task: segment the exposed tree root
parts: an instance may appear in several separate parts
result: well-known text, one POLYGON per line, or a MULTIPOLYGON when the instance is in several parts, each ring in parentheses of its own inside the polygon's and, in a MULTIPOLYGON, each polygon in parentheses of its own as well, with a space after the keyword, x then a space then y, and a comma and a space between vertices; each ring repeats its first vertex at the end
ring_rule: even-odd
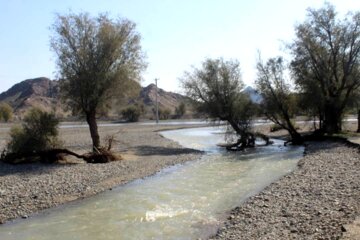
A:
POLYGON ((265 141, 265 145, 268 145, 273 143, 268 136, 258 132, 255 133, 249 133, 245 136, 240 137, 237 141, 238 142, 227 144, 218 144, 218 146, 227 148, 226 149, 226 150, 231 151, 241 151, 247 148, 251 148, 255 147, 255 142, 256 138, 260 138, 265 141))
POLYGON ((89 163, 105 163, 118 160, 121 160, 120 157, 116 156, 108 150, 104 149, 100 149, 96 152, 87 153, 82 155, 78 154, 67 149, 48 149, 50 150, 37 151, 22 153, 10 153, 2 152, 0 160, 4 162, 12 164, 30 163, 34 162, 51 163, 57 162, 64 159, 65 155, 69 155, 74 156, 85 161, 89 163))

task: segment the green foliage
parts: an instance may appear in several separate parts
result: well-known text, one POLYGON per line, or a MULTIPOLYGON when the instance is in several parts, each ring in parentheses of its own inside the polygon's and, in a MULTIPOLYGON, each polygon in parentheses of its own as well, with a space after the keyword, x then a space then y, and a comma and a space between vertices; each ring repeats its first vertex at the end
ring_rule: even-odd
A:
POLYGON ((181 118, 186 112, 186 106, 184 102, 181 102, 179 106, 175 108, 175 115, 177 118, 181 118))
POLYGON ((7 146, 7 150, 12 153, 25 153, 34 151, 45 150, 50 149, 60 144, 60 143, 57 137, 58 135, 58 126, 59 122, 53 113, 47 113, 35 108, 30 110, 28 114, 25 117, 21 127, 13 127, 10 131, 10 137, 11 139, 7 146))
POLYGON ((297 86, 307 104, 307 107, 311 113, 318 113, 320 119, 324 117, 324 130, 329 133, 341 131, 341 119, 345 108, 350 101, 351 96, 360 86, 360 12, 350 13, 342 20, 338 19, 337 14, 334 8, 331 4, 327 3, 321 9, 309 9, 307 19, 296 27, 296 37, 290 48, 294 57, 291 63, 291 70, 297 86))
POLYGON ((244 86, 241 77, 239 63, 236 61, 225 61, 222 59, 208 59, 202 63, 202 68, 198 69, 192 69, 194 71, 185 73, 182 83, 188 97, 190 97, 196 104, 196 108, 200 113, 204 113, 214 120, 218 120, 227 121, 240 138, 239 142, 241 142, 243 147, 247 147, 249 145, 254 145, 254 141, 253 134, 251 134, 251 121, 254 114, 254 110, 253 105, 247 94, 240 92, 244 86), (251 143, 247 144, 249 139, 251 139, 251 143))
POLYGON ((51 45, 53 49, 58 57, 57 63, 61 80, 61 92, 74 111, 84 113, 103 107, 113 98, 127 94, 127 93, 134 81, 139 81, 141 77, 140 74, 145 66, 143 54, 141 50, 140 41, 141 37, 135 29, 136 25, 132 22, 126 19, 111 20, 106 14, 101 14, 95 18, 86 13, 79 14, 58 15, 57 20, 53 26, 54 35, 51 40, 51 45))
POLYGON ((130 122, 137 122, 142 113, 141 108, 137 106, 130 106, 122 110, 122 112, 121 112, 124 119, 130 122))
POLYGON ((139 82, 141 78, 141 73, 146 66, 140 44, 141 37, 135 29, 135 24, 127 19, 111 19, 105 14, 101 14, 95 18, 86 13, 74 14, 71 13, 67 15, 58 15, 57 20, 52 27, 54 34, 51 40, 51 46, 58 58, 57 62, 60 78, 60 91, 63 98, 73 111, 75 113, 84 114, 89 125, 94 149, 100 148, 100 140, 97 128, 96 117, 99 112, 104 113, 111 104, 114 99, 127 96, 132 89, 139 89, 139 82))
POLYGON ((11 120, 13 116, 13 110, 11 106, 9 104, 5 103, 1 103, 0 106, 0 120, 2 120, 6 122, 7 122, 11 120))
POLYGON ((235 111, 234 104, 240 97, 240 93, 244 85, 241 79, 239 63, 236 61, 225 61, 222 59, 208 59, 203 62, 201 69, 195 69, 191 72, 185 72, 182 82, 183 88, 185 89, 187 96, 191 98, 196 104, 197 111, 208 114, 212 118, 218 118, 221 120, 226 120, 235 111))
POLYGON ((296 95, 291 93, 289 80, 285 79, 284 72, 286 68, 283 60, 280 56, 276 58, 271 58, 265 63, 263 63, 260 58, 257 63, 258 77, 256 81, 257 88, 263 99, 261 105, 263 112, 270 120, 281 128, 286 129, 291 136, 293 143, 300 143, 302 142, 300 134, 296 130, 295 126, 290 120, 293 115, 295 115, 297 107, 297 99, 296 95))
POLYGON ((163 109, 161 108, 157 111, 159 111, 159 119, 161 120, 165 120, 169 119, 171 114, 171 110, 169 109, 163 109))

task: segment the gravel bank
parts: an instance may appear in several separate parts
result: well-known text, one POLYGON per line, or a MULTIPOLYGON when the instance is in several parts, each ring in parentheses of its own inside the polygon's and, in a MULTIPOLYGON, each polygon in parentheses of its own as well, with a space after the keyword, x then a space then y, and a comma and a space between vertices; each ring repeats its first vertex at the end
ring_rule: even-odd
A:
MULTIPOLYGON (((11 165, 0 163, 0 223, 19 217, 26 218, 42 209, 48 208, 77 199, 87 197, 135 179, 151 175, 168 166, 181 163, 186 161, 198 159, 201 153, 197 151, 183 148, 179 144, 164 138, 154 131, 178 128, 180 126, 151 126, 129 125, 131 126, 107 127, 100 128, 100 132, 103 137, 113 133, 119 141, 114 145, 114 150, 121 153, 125 160, 104 164, 88 164, 72 159, 73 163, 48 165, 42 164, 11 165)), ((88 128, 77 128, 75 129, 61 129, 60 134, 66 146, 79 153, 92 148, 88 128)), ((7 136, 5 130, 0 136, 4 144, 7 136)))
POLYGON ((242 205, 231 211, 229 218, 213 239, 338 239, 348 231, 347 224, 351 223, 360 213, 360 157, 359 150, 336 142, 310 143, 306 149, 306 155, 299 163, 299 168, 289 175, 272 184, 259 194, 250 198, 242 205))

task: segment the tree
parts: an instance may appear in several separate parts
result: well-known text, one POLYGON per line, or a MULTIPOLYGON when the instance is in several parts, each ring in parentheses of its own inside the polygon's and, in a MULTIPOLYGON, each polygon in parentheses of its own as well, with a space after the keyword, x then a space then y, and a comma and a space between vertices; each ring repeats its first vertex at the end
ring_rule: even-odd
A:
POLYGON ((343 20, 339 20, 333 6, 327 3, 324 7, 317 10, 313 9, 309 9, 307 18, 304 23, 300 24, 296 27, 296 38, 290 48, 294 58, 291 64, 293 76, 297 85, 304 93, 308 93, 312 89, 316 89, 321 95, 320 101, 316 103, 321 105, 320 111, 323 112, 324 119, 323 130, 328 133, 335 133, 341 131, 343 112, 348 103, 351 96, 360 85, 360 12, 350 13, 343 20))
POLYGON ((304 141, 301 136, 297 131, 292 122, 291 118, 294 114, 296 110, 295 94, 291 94, 290 87, 284 76, 284 72, 285 68, 283 60, 280 56, 276 58, 271 58, 264 64, 259 58, 257 65, 258 76, 256 82, 257 88, 263 98, 262 103, 261 103, 263 111, 267 118, 284 129, 288 131, 291 137, 291 142, 294 144, 300 144, 304 141))
POLYGON ((58 71, 61 78, 60 85, 60 90, 62 95, 66 102, 74 112, 84 114, 89 127, 93 145, 93 150, 97 150, 100 146, 100 139, 96 121, 97 113, 109 107, 114 97, 120 97, 126 95, 133 85, 138 85, 137 83, 140 79, 140 74, 145 67, 144 58, 140 44, 140 35, 135 30, 135 24, 129 20, 123 19, 112 20, 106 15, 102 14, 97 17, 92 17, 86 13, 77 14, 58 15, 57 20, 52 27, 54 34, 51 40, 51 46, 58 58, 57 61, 58 71))
POLYGON ((238 149, 242 149, 246 147, 253 147, 255 144, 255 137, 251 130, 251 122, 253 114, 252 104, 249 98, 246 94, 241 92, 244 85, 241 78, 239 63, 233 60, 225 61, 221 59, 208 59, 203 62, 201 70, 194 68, 192 72, 186 72, 182 80, 182 85, 186 92, 187 96, 196 102, 196 109, 202 113, 206 113, 211 119, 217 120, 226 121, 238 135, 238 141, 233 145, 229 145, 228 148, 236 147, 238 149))
POLYGON ((0 121, 1 119, 4 120, 6 122, 10 121, 12 119, 13 115, 13 110, 11 106, 9 104, 5 103, 1 103, 0 106, 0 121))
POLYGON ((138 121, 140 116, 142 112, 140 107, 138 106, 133 106, 135 105, 131 106, 130 106, 122 110, 122 113, 121 111, 123 118, 130 122, 136 122, 138 121))
POLYGON ((180 118, 185 114, 186 110, 186 106, 184 102, 181 102, 178 107, 175 108, 175 114, 177 118, 180 118))
POLYGON ((160 108, 158 111, 159 117, 161 120, 165 120, 169 119, 171 114, 171 110, 167 108, 160 108))
POLYGON ((323 131, 324 113, 324 99, 320 89, 319 89, 318 85, 314 84, 310 84, 308 85, 306 90, 302 89, 299 90, 302 92, 298 92, 298 108, 306 115, 312 118, 313 118, 314 129, 317 130, 323 131), (318 120, 319 129, 317 129, 317 122, 318 120), (313 100, 316 99, 316 101, 313 100))

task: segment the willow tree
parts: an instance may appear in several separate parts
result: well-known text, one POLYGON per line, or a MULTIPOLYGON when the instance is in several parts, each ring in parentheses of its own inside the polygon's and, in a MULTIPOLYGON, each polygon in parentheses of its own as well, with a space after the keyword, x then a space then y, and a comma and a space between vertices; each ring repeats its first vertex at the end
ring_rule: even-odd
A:
POLYGON ((277 125, 287 130, 289 132, 292 144, 301 144, 303 141, 302 137, 297 131, 290 118, 296 113, 296 104, 294 95, 291 93, 289 80, 286 79, 284 72, 286 68, 283 60, 280 56, 276 58, 270 58, 265 64, 259 58, 257 65, 257 72, 258 76, 256 82, 257 88, 263 99, 261 105, 261 109, 268 119, 277 125))
POLYGON ((294 58, 292 62, 292 70, 296 83, 303 92, 308 92, 312 89, 317 89, 321 95, 321 101, 316 101, 317 104, 322 105, 320 109, 323 111, 324 119, 323 129, 325 132, 332 133, 341 131, 342 119, 344 110, 349 103, 351 96, 360 86, 360 12, 350 13, 343 20, 339 20, 336 12, 333 6, 326 3, 324 7, 317 10, 313 9, 309 9, 307 19, 296 27, 296 37, 291 47, 294 58))
POLYGON ((74 112, 85 115, 90 131, 94 151, 100 147, 100 139, 98 131, 96 118, 99 111, 104 112, 113 100, 115 98, 127 94, 133 85, 140 80, 140 74, 145 67, 144 58, 140 44, 140 34, 136 32, 134 23, 125 19, 120 19, 112 20, 105 13, 93 18, 88 13, 73 14, 71 13, 67 15, 58 15, 56 21, 52 27, 54 33, 51 39, 51 46, 58 58, 57 61, 58 71, 60 79, 60 91, 66 102, 74 112))
POLYGON ((202 64, 202 68, 199 69, 195 68, 190 72, 186 72, 182 79, 182 83, 187 95, 196 103, 196 107, 199 112, 204 113, 214 120, 226 121, 239 136, 238 140, 235 144, 227 146, 230 148, 242 149, 246 147, 253 147, 255 143, 255 136, 251 129, 251 121, 254 114, 252 104, 247 94, 242 92, 244 85, 241 78, 239 63, 231 60, 225 61, 222 59, 207 59, 202 64))

